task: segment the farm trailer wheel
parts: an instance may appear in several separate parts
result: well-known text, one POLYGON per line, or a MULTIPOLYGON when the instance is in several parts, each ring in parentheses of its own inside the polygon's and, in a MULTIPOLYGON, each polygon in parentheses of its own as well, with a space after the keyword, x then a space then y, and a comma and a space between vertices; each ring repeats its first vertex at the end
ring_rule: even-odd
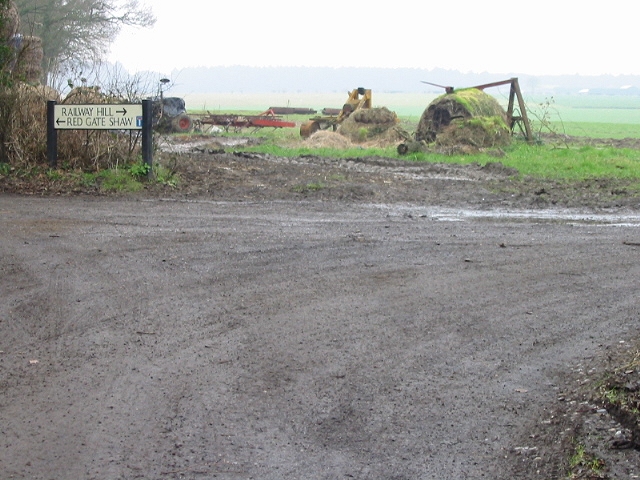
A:
POLYGON ((180 114, 172 119, 171 122, 172 130, 178 133, 185 133, 191 131, 193 127, 193 121, 188 115, 184 114, 180 114))

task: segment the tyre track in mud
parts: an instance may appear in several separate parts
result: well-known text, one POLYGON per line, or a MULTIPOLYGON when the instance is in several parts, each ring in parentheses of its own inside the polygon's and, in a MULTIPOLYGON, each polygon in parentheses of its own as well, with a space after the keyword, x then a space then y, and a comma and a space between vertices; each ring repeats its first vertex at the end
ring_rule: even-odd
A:
POLYGON ((2 196, 0 246, 5 302, 0 308, 3 442, 0 457, 3 476, 39 478, 74 476, 86 478, 342 478, 550 478, 564 467, 554 442, 529 438, 550 417, 565 384, 575 382, 574 366, 602 353, 607 346, 638 335, 634 279, 640 274, 640 265, 624 243, 636 240, 638 219, 609 217, 521 217, 440 216, 424 206, 306 201, 223 202, 207 199, 34 198, 2 196), (523 461, 522 448, 536 445, 536 454, 523 461), (43 333, 21 325, 40 325, 43 333), (57 227, 45 221, 54 215, 57 227))

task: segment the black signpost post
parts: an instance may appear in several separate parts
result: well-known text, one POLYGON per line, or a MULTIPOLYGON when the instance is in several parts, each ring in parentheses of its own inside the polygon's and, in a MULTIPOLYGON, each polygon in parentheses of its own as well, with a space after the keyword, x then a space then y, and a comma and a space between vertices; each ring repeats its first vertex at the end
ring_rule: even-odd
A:
POLYGON ((47 151, 48 163, 50 168, 57 168, 57 131, 55 128, 55 124, 54 107, 56 103, 55 101, 47 101, 47 151))
POLYGON ((142 156, 143 160, 148 166, 148 178, 152 177, 152 164, 153 146, 152 141, 153 137, 152 132, 152 101, 147 99, 142 101, 142 126, 143 124, 142 133, 142 156))

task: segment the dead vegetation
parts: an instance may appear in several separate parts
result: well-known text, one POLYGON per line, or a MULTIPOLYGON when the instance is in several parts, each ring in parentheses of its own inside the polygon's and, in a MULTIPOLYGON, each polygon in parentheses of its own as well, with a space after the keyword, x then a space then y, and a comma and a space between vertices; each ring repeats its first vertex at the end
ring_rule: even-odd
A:
POLYGON ((304 141, 305 145, 312 148, 321 148, 344 149, 352 148, 354 145, 348 138, 338 133, 326 130, 319 130, 304 141))
MULTIPOLYGON (((27 169, 47 164, 47 128, 46 119, 47 101, 52 100, 65 104, 80 103, 110 103, 113 99, 100 93, 99 88, 81 87, 73 90, 63 100, 57 91, 45 86, 20 83, 12 88, 4 90, 0 96, 0 111, 4 138, 1 162, 9 164, 14 169, 27 169)), ((96 171, 128 163, 135 159, 139 151, 140 143, 138 133, 123 131, 82 130, 58 130, 58 157, 61 164, 66 168, 96 171)))
MULTIPOLYGON (((26 170, 47 164, 47 103, 52 100, 58 103, 74 104, 87 103, 95 104, 108 103, 123 103, 125 99, 102 93, 99 87, 82 86, 74 89, 63 98, 58 91, 41 84, 43 53, 42 40, 38 37, 21 34, 20 19, 15 3, 11 0, 4 11, 0 34, 9 49, 2 68, 3 80, 0 90, 0 164, 4 164, 15 170, 26 170)), ((58 132, 58 157, 61 164, 68 168, 87 170, 98 170, 133 161, 139 151, 138 135, 129 132, 68 130, 58 132)))
POLYGON ((18 168, 28 168, 46 161, 46 123, 42 120, 46 118, 46 105, 48 100, 58 100, 58 94, 54 90, 41 86, 33 86, 23 83, 4 91, 0 100, 0 109, 2 109, 2 125, 5 137, 3 144, 5 150, 2 161, 18 168))

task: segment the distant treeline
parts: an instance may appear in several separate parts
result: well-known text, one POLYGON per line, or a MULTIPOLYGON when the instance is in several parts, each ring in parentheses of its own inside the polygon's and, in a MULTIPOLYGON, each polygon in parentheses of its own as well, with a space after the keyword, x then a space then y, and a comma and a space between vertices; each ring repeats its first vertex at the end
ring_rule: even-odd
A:
POLYGON ((441 69, 381 68, 278 67, 229 66, 225 67, 196 67, 171 71, 173 93, 269 93, 282 92, 319 93, 346 92, 358 87, 370 88, 376 92, 399 93, 443 92, 445 90, 422 82, 428 82, 457 88, 474 86, 518 76, 521 88, 529 95, 572 94, 582 93, 604 95, 640 95, 640 76, 627 75, 623 76, 606 75, 594 76, 571 75, 557 76, 538 76, 514 73, 463 73, 458 71, 441 69))

